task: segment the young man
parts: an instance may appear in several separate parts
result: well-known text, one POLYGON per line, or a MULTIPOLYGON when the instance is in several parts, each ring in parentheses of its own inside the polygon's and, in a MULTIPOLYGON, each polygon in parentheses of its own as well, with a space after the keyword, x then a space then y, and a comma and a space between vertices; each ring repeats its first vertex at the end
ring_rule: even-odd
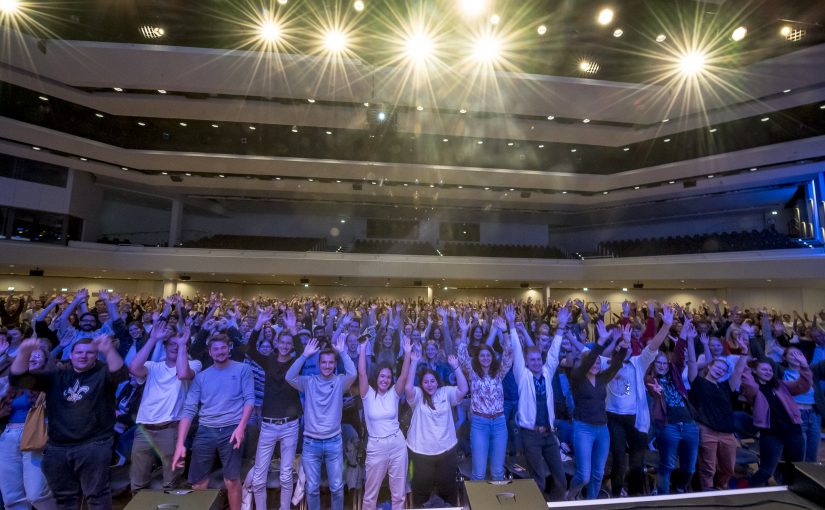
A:
MULTIPOLYGON (((276 444, 280 441, 280 510, 290 510, 293 484, 293 465, 299 437, 299 419, 302 413, 302 407, 298 392, 286 382, 286 374, 293 361, 293 334, 295 330, 295 318, 292 314, 286 321, 287 328, 278 335, 275 353, 267 357, 254 348, 253 342, 246 355, 261 366, 265 374, 265 386, 261 416, 261 428, 255 460, 255 465, 249 476, 255 500, 255 508, 267 509, 267 478, 271 461, 276 444)), ((256 339, 263 325, 272 318, 272 309, 266 309, 259 312, 252 339, 256 339)))
POLYGON ((218 334, 208 340, 208 352, 213 362, 212 366, 196 375, 187 395, 178 430, 177 444, 172 462, 175 467, 183 467, 186 455, 184 443, 195 414, 199 413, 199 426, 192 445, 192 456, 189 472, 189 480, 195 489, 204 489, 208 487, 209 475, 217 452, 223 468, 223 476, 227 491, 230 510, 240 510, 242 494, 241 471, 242 449, 246 426, 254 407, 254 383, 250 365, 230 360, 230 346, 232 342, 226 335, 218 334))
POLYGON ((201 369, 201 363, 196 360, 189 360, 187 352, 190 329, 184 328, 177 336, 168 324, 159 321, 153 328, 148 340, 132 359, 129 368, 132 375, 145 386, 136 421, 138 425, 132 449, 130 474, 131 488, 133 493, 150 486, 152 467, 156 455, 160 456, 163 468, 163 483, 165 488, 175 487, 177 475, 172 462, 172 458, 177 442, 178 427, 187 391, 192 380, 201 369), (165 361, 155 362, 148 359, 159 343, 164 343, 166 356, 165 361))
POLYGON ((302 455, 302 463, 306 477, 306 491, 309 510, 320 510, 320 496, 321 464, 325 463, 329 486, 332 497, 331 510, 342 510, 344 501, 343 486, 343 447, 341 433, 341 426, 343 402, 343 392, 350 387, 357 377, 355 365, 346 353, 345 346, 345 335, 340 335, 333 345, 333 350, 319 350, 318 342, 314 339, 309 341, 300 357, 295 361, 286 373, 286 381, 298 390, 305 392, 305 425, 302 455), (320 375, 300 376, 305 361, 319 351, 320 375), (336 352, 341 356, 346 374, 335 375, 336 365, 336 352))
POLYGON ((70 365, 61 369, 36 373, 28 372, 28 361, 32 352, 40 347, 39 338, 29 338, 22 343, 11 368, 11 385, 46 392, 46 406, 49 411, 48 430, 48 443, 43 456, 42 469, 59 508, 69 510, 79 509, 83 495, 90 510, 111 509, 112 505, 109 470, 115 421, 115 391, 118 384, 128 379, 129 375, 109 336, 102 335, 93 339, 81 339, 74 343, 70 355, 70 365), (105 357, 105 364, 98 361, 98 352, 105 357))
POLYGON ((549 499, 555 501, 563 500, 566 484, 565 474, 560 454, 560 443, 554 432, 555 411, 553 390, 551 386, 554 375, 559 363, 559 351, 564 331, 570 318, 570 311, 565 307, 560 307, 558 314, 558 328, 547 354, 546 362, 542 363, 542 354, 539 347, 531 347, 527 350, 526 363, 519 337, 515 327, 515 311, 509 304, 504 313, 510 327, 510 338, 514 357, 513 374, 518 385, 518 400, 517 421, 521 430, 522 444, 527 463, 542 493, 549 493, 549 499), (547 477, 552 476, 552 487, 547 487, 547 477))

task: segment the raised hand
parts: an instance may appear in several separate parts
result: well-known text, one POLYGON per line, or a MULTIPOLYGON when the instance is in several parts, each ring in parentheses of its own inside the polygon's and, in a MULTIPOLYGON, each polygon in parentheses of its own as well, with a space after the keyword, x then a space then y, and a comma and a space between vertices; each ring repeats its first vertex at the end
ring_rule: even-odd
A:
POLYGON ((606 314, 610 309, 610 303, 607 301, 603 301, 601 304, 600 311, 602 315, 606 314))
POLYGON ((668 305, 663 305, 662 320, 667 326, 671 326, 674 318, 674 312, 672 307, 668 305))
POLYGON ((569 321, 571 317, 571 313, 567 305, 559 308, 557 315, 558 325, 559 329, 565 327, 569 321))
POLYGON ((624 343, 629 343, 631 339, 631 331, 632 329, 630 324, 629 323, 622 326, 621 331, 621 335, 624 343))
POLYGON ((624 300, 621 305, 622 307, 623 315, 626 317, 630 315, 630 303, 628 300, 624 300))
POLYGON ((807 360, 802 352, 796 348, 792 348, 787 352, 787 357, 796 361, 799 365, 804 367, 808 365, 807 360))
POLYGON ((76 292, 75 298, 81 301, 85 301, 89 297, 89 293, 87 289, 83 288, 76 292))
POLYGON ((459 316, 458 318, 458 322, 459 328, 462 333, 466 333, 469 329, 470 325, 469 321, 464 318, 464 316, 459 316))
POLYGON ((599 343, 603 343, 603 342, 611 337, 611 335, 608 331, 604 323, 605 322, 600 320, 596 323, 596 327, 598 338, 599 343))
POLYGON ((505 308, 505 317, 509 325, 513 326, 515 321, 516 313, 515 309, 512 304, 508 304, 505 308))
MULTIPOLYGON (((409 355, 411 354, 413 350, 413 346, 412 342, 410 338, 404 335, 403 340, 403 349, 405 353, 405 354, 409 355)), ((366 341, 365 344, 366 346, 366 341)))
POLYGON ((181 330, 176 336, 172 337, 171 341, 178 345, 180 349, 181 348, 185 348, 188 344, 191 332, 190 327, 187 325, 181 329, 181 330))
POLYGON ((101 289, 98 291, 99 297, 104 303, 108 303, 109 299, 109 295, 107 290, 105 289, 101 289))
POLYGON ((345 350, 346 346, 346 340, 347 334, 343 333, 338 336, 338 338, 333 342, 332 347, 336 352, 340 354, 345 350))
POLYGON ((111 351, 113 347, 112 341, 112 337, 107 334, 103 334, 96 336, 92 343, 96 348, 99 352, 105 355, 111 351))
POLYGON ((312 337, 307 343, 304 349, 303 354, 307 358, 319 352, 320 348, 317 340, 312 337))
POLYGON ((459 368, 459 362, 458 357, 454 354, 450 354, 447 359, 448 363, 453 370, 455 370, 459 368))
POLYGON ((507 326, 504 319, 500 317, 496 317, 493 321, 493 327, 494 327, 500 331, 506 331, 507 327, 507 326))

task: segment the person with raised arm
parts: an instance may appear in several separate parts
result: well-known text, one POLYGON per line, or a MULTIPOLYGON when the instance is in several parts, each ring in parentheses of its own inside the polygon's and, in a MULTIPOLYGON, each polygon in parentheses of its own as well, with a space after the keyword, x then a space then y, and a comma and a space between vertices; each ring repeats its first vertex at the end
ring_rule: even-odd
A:
POLYGON ((398 408, 410 370, 410 359, 413 346, 408 336, 403 342, 404 359, 398 380, 393 384, 394 367, 387 364, 380 364, 375 367, 373 380, 370 380, 367 369, 367 352, 368 342, 361 342, 358 364, 359 393, 363 403, 364 417, 368 434, 365 469, 366 476, 363 501, 363 509, 368 510, 375 510, 378 495, 383 478, 388 474, 393 510, 403 510, 406 490, 408 456, 405 437, 400 429, 398 418, 398 408))
POLYGON ((130 373, 145 386, 136 419, 137 427, 131 455, 130 480, 133 493, 149 487, 155 456, 160 456, 163 470, 163 484, 165 488, 176 487, 179 475, 173 463, 173 456, 177 442, 178 429, 187 391, 192 380, 201 369, 201 362, 188 359, 189 327, 184 327, 179 334, 163 320, 154 324, 149 338, 136 353, 129 364, 130 373), (160 342, 164 345, 165 357, 163 361, 152 361, 150 357, 160 342))
POLYGON ((567 499, 576 500, 584 485, 587 485, 587 499, 596 499, 600 491, 610 444, 606 408, 607 385, 621 369, 625 355, 629 347, 629 327, 619 344, 613 350, 608 368, 603 371, 599 357, 616 340, 600 320, 596 325, 598 338, 593 348, 577 360, 578 364, 571 372, 571 390, 575 406, 573 416, 573 442, 576 470, 568 489, 567 499))
POLYGON ((744 342, 738 346, 741 354, 737 360, 732 375, 725 381, 720 380, 728 373, 728 363, 723 359, 714 357, 710 360, 704 377, 699 376, 694 342, 688 342, 688 379, 691 385, 689 397, 695 411, 695 421, 699 424, 700 435, 699 458, 699 481, 703 490, 726 489, 733 474, 738 443, 734 435, 735 430, 734 413, 732 402, 734 394, 738 392, 748 357, 748 344, 744 342))
POLYGON ((255 349, 257 336, 264 324, 270 321, 273 315, 273 308, 259 309, 258 319, 248 345, 247 356, 261 366, 265 375, 264 393, 261 414, 261 430, 258 443, 254 467, 251 472, 251 485, 256 508, 267 509, 267 479, 272 458, 276 445, 280 442, 280 510, 289 510, 293 491, 293 468, 299 437, 299 420, 303 411, 298 391, 287 382, 286 374, 293 362, 293 335, 297 332, 295 315, 290 308, 287 312, 284 329, 278 334, 274 355, 267 356, 255 349))
POLYGON ((531 346, 526 350, 526 360, 518 333, 515 327, 515 310, 509 304, 505 310, 505 316, 509 326, 514 361, 512 370, 518 386, 518 406, 516 419, 521 430, 523 450, 531 473, 542 492, 549 495, 549 499, 555 501, 563 499, 566 486, 566 480, 560 453, 560 443, 554 431, 555 413, 553 390, 551 385, 556 370, 559 364, 559 351, 564 331, 570 319, 570 310, 566 307, 559 308, 557 329, 544 363, 542 363, 542 354, 539 347, 531 346), (546 483, 548 476, 552 476, 552 485, 548 488, 546 483))
POLYGON ((186 456, 185 441, 195 415, 199 414, 199 425, 192 444, 192 455, 188 478, 193 487, 198 490, 207 489, 216 453, 223 467, 223 478, 227 491, 227 498, 231 510, 240 510, 242 494, 241 471, 241 458, 246 426, 254 407, 254 384, 251 368, 246 364, 229 359, 231 341, 224 333, 210 336, 207 342, 208 353, 214 364, 195 376, 186 398, 178 429, 177 443, 173 460, 174 467, 183 467, 186 456))
POLYGON ((341 425, 343 406, 343 392, 350 387, 357 377, 355 365, 346 353, 345 343, 346 335, 342 333, 332 345, 333 349, 320 350, 318 342, 314 337, 306 345, 303 352, 290 367, 285 376, 289 384, 305 394, 304 421, 304 436, 302 452, 302 464, 306 477, 307 502, 309 510, 321 510, 320 489, 322 462, 326 467, 327 477, 332 499, 331 506, 332 510, 342 510, 344 502, 343 479, 343 445, 341 433, 341 425), (308 376, 299 375, 306 359, 319 352, 318 359, 320 374, 308 376), (346 374, 336 374, 336 358, 341 355, 346 374))
MULTIPOLYGON (((405 388, 405 396, 413 410, 413 414, 407 436, 407 443, 413 471, 411 483, 413 506, 420 507, 429 500, 432 490, 444 501, 453 506, 457 505, 456 474, 458 459, 456 450, 457 440, 452 408, 458 405, 469 391, 469 387, 456 355, 449 355, 448 362, 456 376, 456 386, 441 386, 437 374, 427 369, 421 376, 420 388, 415 386, 412 376, 407 378, 405 388)), ((410 363, 417 365, 421 355, 414 349, 410 355, 410 363)))
POLYGON ((46 392, 46 406, 49 411, 47 446, 43 453, 42 469, 59 509, 74 510, 80 508, 84 496, 90 510, 111 509, 112 503, 109 469, 112 454, 115 419, 115 392, 118 384, 129 379, 128 372, 109 335, 100 335, 94 339, 82 338, 73 343, 70 353, 70 363, 62 368, 40 372, 29 371, 29 360, 32 352, 41 348, 40 341, 36 336, 23 342, 11 367, 10 383, 14 386, 46 392), (98 361, 98 353, 103 355, 105 362, 98 361))
POLYGON ((111 322, 107 321, 101 324, 95 313, 86 310, 86 302, 89 296, 88 290, 84 288, 77 291, 75 297, 54 322, 60 343, 60 359, 64 361, 70 359, 74 344, 82 339, 97 337, 104 334, 112 334, 111 322), (79 306, 79 310, 76 326, 69 323, 69 318, 79 306))
MULTIPOLYGON (((650 424, 650 416, 644 379, 646 371, 656 357, 660 346, 667 337, 674 319, 673 308, 664 304, 662 311, 662 323, 658 332, 637 355, 632 355, 632 343, 626 353, 621 368, 607 386, 606 408, 610 437, 612 465, 611 474, 611 488, 613 497, 618 497, 623 494, 626 473, 627 477, 628 493, 632 496, 642 494, 644 489, 644 478, 643 465, 647 447, 650 424)), ((631 325, 627 322, 622 329, 622 335, 627 342, 632 342, 631 325)))

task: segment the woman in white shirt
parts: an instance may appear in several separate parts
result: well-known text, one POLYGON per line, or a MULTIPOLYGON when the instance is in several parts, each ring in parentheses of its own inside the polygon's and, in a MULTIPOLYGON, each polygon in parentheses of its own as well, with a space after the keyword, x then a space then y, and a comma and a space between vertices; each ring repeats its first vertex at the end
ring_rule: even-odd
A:
MULTIPOLYGON (((413 410, 407 441, 413 470, 412 481, 413 507, 421 507, 429 499, 434 485, 437 496, 452 506, 457 506, 456 473, 458 460, 456 450, 457 441, 452 408, 460 403, 468 391, 468 383, 459 366, 458 358, 454 355, 450 355, 447 360, 456 377, 457 386, 439 386, 440 382, 437 374, 427 368, 420 376, 420 388, 413 385, 414 377, 407 377, 405 389, 406 397, 413 410)), ((410 362, 416 367, 421 355, 413 351, 410 355, 410 362)))
POLYGON ((399 427, 398 414, 398 405, 408 377, 412 345, 409 338, 405 338, 403 346, 405 354, 402 369, 398 379, 393 387, 393 366, 387 363, 379 363, 374 371, 374 381, 369 380, 366 360, 367 342, 361 343, 358 364, 359 388, 368 435, 365 466, 366 476, 363 503, 363 510, 375 510, 381 483, 388 473, 393 510, 403 510, 406 485, 408 456, 404 436, 399 427))

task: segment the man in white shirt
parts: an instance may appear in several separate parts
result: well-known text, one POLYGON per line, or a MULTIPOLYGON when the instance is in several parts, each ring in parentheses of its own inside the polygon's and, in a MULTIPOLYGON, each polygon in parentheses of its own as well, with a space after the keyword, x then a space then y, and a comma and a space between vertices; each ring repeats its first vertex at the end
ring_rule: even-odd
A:
POLYGON ((131 374, 141 382, 146 382, 136 421, 138 425, 132 450, 130 477, 132 493, 149 487, 153 462, 156 454, 160 455, 163 468, 163 487, 172 487, 176 484, 178 475, 172 463, 178 432, 178 424, 189 384, 201 367, 200 361, 188 359, 189 328, 185 326, 179 334, 174 336, 175 330, 164 321, 159 321, 153 327, 148 341, 135 355, 129 366, 131 374), (148 360, 159 341, 165 345, 166 360, 157 362, 148 360))

